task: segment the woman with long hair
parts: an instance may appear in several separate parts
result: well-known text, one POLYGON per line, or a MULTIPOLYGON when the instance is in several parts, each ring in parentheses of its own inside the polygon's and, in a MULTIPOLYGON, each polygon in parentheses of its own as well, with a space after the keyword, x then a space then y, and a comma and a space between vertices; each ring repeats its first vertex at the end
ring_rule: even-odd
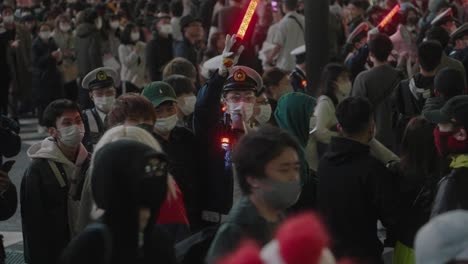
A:
POLYGON ((121 38, 121 43, 119 47, 119 60, 121 64, 121 80, 125 82, 127 81, 131 83, 140 88, 144 87, 148 82, 146 76, 146 64, 145 53, 146 45, 142 40, 141 42, 142 36, 141 31, 139 27, 132 23, 128 23, 122 33, 121 38))
MULTIPOLYGON (((352 85, 349 72, 344 65, 334 63, 326 65, 322 73, 320 86, 322 94, 317 100, 317 104, 315 108, 313 117, 310 124, 311 134, 306 153, 307 159, 312 170, 316 170, 321 156, 325 151, 332 137, 340 136, 336 127, 338 123, 335 113, 337 105, 350 95, 352 85)), ((372 139, 369 143, 371 149, 371 153, 377 158, 384 163, 394 160, 398 160, 398 157, 376 140, 372 139)))
POLYGON ((394 263, 405 264, 411 264, 415 263, 414 254, 414 240, 416 233, 430 218, 432 204, 434 199, 437 188, 437 183, 440 178, 439 161, 436 148, 434 144, 433 125, 421 117, 414 117, 408 124, 403 137, 401 145, 401 162, 395 163, 388 167, 399 176, 400 200, 400 210, 401 214, 395 231, 397 243, 395 247, 394 258, 394 263))

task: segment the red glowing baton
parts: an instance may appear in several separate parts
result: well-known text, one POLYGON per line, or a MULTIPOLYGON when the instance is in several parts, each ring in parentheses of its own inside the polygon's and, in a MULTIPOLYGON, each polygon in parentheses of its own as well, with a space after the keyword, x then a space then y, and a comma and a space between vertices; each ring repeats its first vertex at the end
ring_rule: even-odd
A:
POLYGON ((246 12, 244 16, 241 24, 237 32, 236 36, 240 39, 242 40, 244 37, 248 28, 252 18, 255 12, 256 8, 258 4, 258 0, 251 0, 248 7, 246 12))
POLYGON ((400 10, 400 6, 398 3, 387 15, 383 20, 379 23, 378 28, 384 28, 393 18, 399 11, 400 10))

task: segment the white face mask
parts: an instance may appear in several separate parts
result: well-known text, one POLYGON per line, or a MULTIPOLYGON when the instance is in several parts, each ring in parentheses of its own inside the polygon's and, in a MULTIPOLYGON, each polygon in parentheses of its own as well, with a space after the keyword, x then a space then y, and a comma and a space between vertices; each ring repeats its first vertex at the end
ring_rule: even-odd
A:
POLYGON ((46 41, 50 38, 51 32, 49 31, 41 31, 40 33, 39 31, 39 36, 42 40, 46 41))
POLYGON ((110 26, 112 29, 116 29, 119 28, 120 23, 118 22, 120 21, 112 21, 110 22, 110 26))
POLYGON ((140 33, 138 32, 132 32, 131 35, 131 40, 135 42, 140 40, 140 33))
POLYGON ((228 107, 228 110, 231 115, 240 113, 242 116, 244 121, 247 121, 252 117, 254 109, 254 104, 252 103, 247 103, 243 102, 237 103, 229 102, 227 103, 228 107))
POLYGON ((84 136, 85 130, 83 125, 80 126, 74 125, 66 127, 65 127, 58 129, 59 134, 58 139, 61 142, 65 145, 69 147, 74 147, 80 144, 84 136))
POLYGON ((158 118, 156 121, 155 126, 154 124, 155 129, 163 134, 168 134, 176 125, 178 121, 178 118, 176 114, 166 118, 158 118))
POLYGON ((99 17, 98 17, 95 24, 96 24, 96 27, 99 31, 102 27, 102 19, 99 17))
POLYGON ((107 114, 111 109, 115 101, 115 97, 113 96, 104 96, 100 97, 93 97, 93 100, 96 107, 101 111, 107 114))
POLYGON ((8 15, 10 16, 4 16, 3 19, 4 23, 10 24, 14 22, 14 16, 12 15, 8 15))
POLYGON ((259 110, 260 110, 259 114, 255 115, 254 117, 260 124, 264 124, 268 122, 270 120, 272 112, 272 109, 270 104, 265 104, 267 105, 259 105, 259 110))
POLYGON ((179 107, 185 116, 187 116, 194 112, 194 110, 196 102, 196 96, 192 95, 194 96, 190 96, 179 99, 184 101, 182 102, 184 103, 179 103, 179 107))
POLYGON ((65 23, 60 23, 59 26, 61 31, 66 32, 68 32, 71 28, 71 26, 69 24, 65 23))
POLYGON ((171 35, 173 30, 172 25, 168 24, 164 24, 162 25, 161 25, 160 29, 160 33, 167 34, 169 35, 170 33, 171 35))

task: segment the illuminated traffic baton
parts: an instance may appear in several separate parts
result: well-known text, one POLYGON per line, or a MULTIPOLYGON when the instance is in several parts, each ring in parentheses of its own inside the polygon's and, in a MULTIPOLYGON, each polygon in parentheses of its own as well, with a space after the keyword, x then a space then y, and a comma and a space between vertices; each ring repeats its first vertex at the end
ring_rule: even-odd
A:
POLYGON ((398 3, 384 18, 380 23, 379 22, 378 28, 382 29, 383 28, 390 22, 391 22, 394 17, 400 10, 400 6, 398 3))
POLYGON ((243 40, 249 26, 258 4, 258 0, 250 0, 250 2, 246 12, 244 16, 241 24, 238 30, 236 35, 239 39, 243 40))

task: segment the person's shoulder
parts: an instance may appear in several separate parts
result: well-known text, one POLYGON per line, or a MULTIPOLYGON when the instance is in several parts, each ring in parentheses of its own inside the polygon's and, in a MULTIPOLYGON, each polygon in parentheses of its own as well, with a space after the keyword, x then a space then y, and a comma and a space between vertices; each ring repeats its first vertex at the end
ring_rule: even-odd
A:
POLYGON ((176 126, 173 130, 173 131, 171 132, 180 137, 182 137, 186 139, 191 139, 195 137, 193 132, 190 130, 184 127, 178 127, 176 126))

